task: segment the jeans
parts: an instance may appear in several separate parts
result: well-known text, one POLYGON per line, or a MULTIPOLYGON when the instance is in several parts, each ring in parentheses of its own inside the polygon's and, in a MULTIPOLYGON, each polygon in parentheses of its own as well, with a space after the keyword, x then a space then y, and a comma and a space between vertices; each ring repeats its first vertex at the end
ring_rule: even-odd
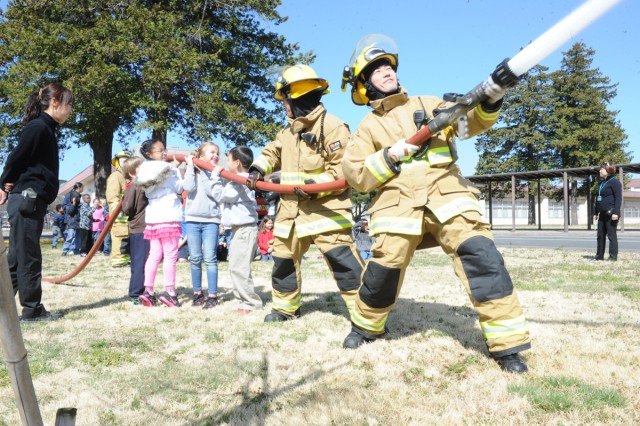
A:
POLYGON ((128 297, 137 297, 143 294, 144 290, 144 284, 145 276, 144 271, 146 262, 149 254, 150 246, 149 240, 144 240, 144 233, 129 233, 130 244, 131 272, 128 297))
POLYGON ((64 240, 65 237, 64 234, 60 228, 54 224, 51 228, 52 236, 52 247, 57 249, 58 241, 61 237, 64 240))
POLYGON ((62 252, 65 253, 69 252, 73 254, 77 254, 79 253, 76 249, 77 240, 76 235, 76 229, 70 228, 66 230, 66 237, 63 246, 62 252))
POLYGON ((103 252, 104 256, 110 256, 111 252, 111 234, 109 233, 107 233, 103 242, 103 252))
POLYGON ((219 224, 215 223, 199 222, 186 222, 189 253, 189 258, 191 269, 192 284, 194 292, 198 292, 202 291, 202 263, 203 259, 206 267, 207 280, 208 286, 208 293, 212 295, 217 293, 218 272, 217 257, 216 251, 218 246, 219 224))

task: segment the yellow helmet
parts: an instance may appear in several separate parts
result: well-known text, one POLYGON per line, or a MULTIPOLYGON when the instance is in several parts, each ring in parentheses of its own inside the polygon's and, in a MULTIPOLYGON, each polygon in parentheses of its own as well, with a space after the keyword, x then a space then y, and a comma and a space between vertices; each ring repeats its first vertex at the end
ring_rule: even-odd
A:
POLYGON ((275 82, 275 89, 274 98, 277 100, 284 100, 285 96, 284 91, 289 88, 290 98, 295 99, 312 91, 320 89, 329 94, 328 88, 329 84, 327 80, 318 77, 316 73, 310 66, 302 64, 295 64, 297 65, 287 67, 278 72, 277 78, 275 82))
POLYGON ((352 85, 352 101, 357 105, 365 105, 369 102, 364 84, 364 80, 363 71, 375 62, 384 59, 388 60, 394 70, 397 70, 398 64, 398 53, 397 46, 394 40, 387 36, 382 34, 369 34, 360 39, 355 48, 348 65, 343 69, 342 91, 346 91, 347 82, 352 85))
POLYGON ((111 161, 112 165, 117 168, 121 167, 120 166, 120 162, 119 159, 122 158, 129 158, 133 156, 132 152, 128 150, 121 150, 115 155, 111 161))

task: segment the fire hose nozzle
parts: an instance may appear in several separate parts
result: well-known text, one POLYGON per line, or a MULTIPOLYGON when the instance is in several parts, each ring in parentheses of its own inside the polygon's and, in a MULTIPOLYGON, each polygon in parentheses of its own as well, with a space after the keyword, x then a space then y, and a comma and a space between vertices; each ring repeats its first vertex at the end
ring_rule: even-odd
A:
POLYGON ((498 65, 491 75, 494 82, 504 88, 509 88, 515 86, 519 80, 519 76, 515 75, 511 69, 508 64, 510 58, 506 58, 498 65))

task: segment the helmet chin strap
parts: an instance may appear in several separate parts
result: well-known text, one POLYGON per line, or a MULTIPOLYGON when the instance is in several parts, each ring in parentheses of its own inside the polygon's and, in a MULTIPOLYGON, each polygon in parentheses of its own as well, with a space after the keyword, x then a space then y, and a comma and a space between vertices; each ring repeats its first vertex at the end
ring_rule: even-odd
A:
POLYGON ((386 93, 381 91, 372 84, 369 79, 364 82, 364 86, 366 90, 366 95, 369 99, 369 101, 373 101, 383 99, 388 96, 399 93, 400 91, 400 87, 399 82, 396 90, 391 92, 386 93))

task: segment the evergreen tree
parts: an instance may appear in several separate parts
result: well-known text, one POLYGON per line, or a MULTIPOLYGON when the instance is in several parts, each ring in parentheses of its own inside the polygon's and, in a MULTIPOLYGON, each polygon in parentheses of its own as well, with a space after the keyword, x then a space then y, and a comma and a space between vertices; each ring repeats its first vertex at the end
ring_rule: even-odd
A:
MULTIPOLYGON (((599 69, 592 66, 595 51, 581 42, 577 42, 567 52, 563 52, 563 58, 560 69, 551 74, 556 102, 550 119, 554 132, 554 136, 551 141, 555 160, 554 168, 573 168, 594 166, 606 160, 624 164, 630 160, 630 155, 624 150, 628 146, 627 137, 617 118, 618 111, 612 111, 607 108, 611 101, 616 95, 617 83, 613 84, 608 77, 602 75, 599 69)), ((581 192, 576 181, 572 180, 570 186, 570 223, 577 224, 577 199, 579 194, 591 189, 588 185, 583 185, 581 192)))
MULTIPOLYGON (((549 140, 553 131, 549 124, 549 118, 553 105, 553 97, 551 81, 546 67, 536 66, 512 89, 507 92, 498 123, 477 137, 475 146, 480 155, 476 170, 476 174, 490 174, 527 171, 547 169, 553 164, 552 152, 549 140)), ((537 191, 537 183, 528 182, 528 223, 534 225, 536 210, 535 195, 537 191)), ((510 183, 495 189, 498 196, 505 197, 510 189, 510 183)), ((521 191, 519 197, 525 196, 521 191)), ((524 185, 518 185, 521 189, 524 185)))
POLYGON ((283 37, 264 28, 285 21, 276 11, 280 0, 246 0, 227 2, 164 0, 98 0, 94 1, 72 0, 62 2, 14 0, 0 19, 0 121, 11 130, 9 135, 3 134, 5 152, 13 148, 28 93, 54 80, 70 88, 76 96, 75 115, 64 128, 60 146, 67 149, 71 143, 91 145, 94 155, 94 172, 98 194, 103 194, 110 165, 113 137, 125 138, 134 131, 149 131, 153 136, 165 139, 169 130, 178 130, 195 145, 205 139, 219 137, 234 144, 259 145, 271 139, 284 117, 272 100, 273 84, 268 75, 269 67, 297 61, 312 61, 313 55, 297 55, 298 46, 287 42, 283 37))

